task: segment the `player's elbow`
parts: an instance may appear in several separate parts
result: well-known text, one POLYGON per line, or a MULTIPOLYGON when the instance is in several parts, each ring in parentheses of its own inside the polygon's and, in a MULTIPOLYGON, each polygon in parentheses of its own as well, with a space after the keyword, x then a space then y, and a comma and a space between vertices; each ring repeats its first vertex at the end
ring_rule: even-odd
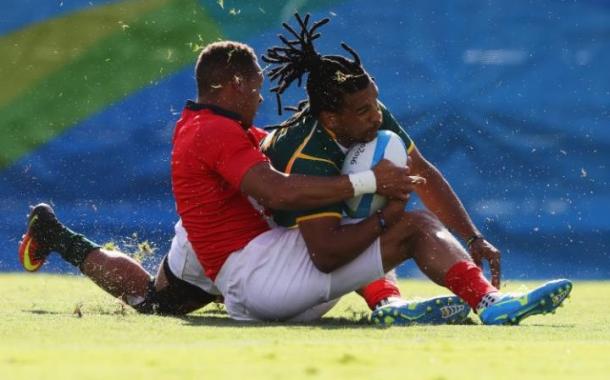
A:
POLYGON ((267 199, 265 206, 271 209, 278 210, 289 210, 293 209, 297 206, 299 206, 300 194, 298 190, 290 186, 285 180, 280 183, 274 184, 269 186, 266 199, 267 199))
POLYGON ((241 184, 241 191, 254 199, 261 205, 267 208, 277 210, 294 209, 296 204, 302 196, 302 191, 298 191, 287 175, 276 171, 267 163, 263 163, 255 166, 245 174, 241 184))
POLYGON ((314 266, 321 272, 327 274, 333 272, 341 266, 339 262, 331 255, 327 253, 318 251, 316 252, 310 252, 310 257, 314 266))
POLYGON ((286 186, 275 183, 270 183, 265 186, 260 188, 256 195, 252 194, 253 198, 261 205, 269 209, 276 210, 289 210, 294 208, 293 206, 296 202, 298 198, 298 194, 295 195, 294 192, 289 191, 286 186))
POLYGON ((318 270, 323 273, 328 274, 332 272, 336 269, 329 260, 321 259, 315 259, 317 260, 312 260, 312 262, 316 268, 318 270))

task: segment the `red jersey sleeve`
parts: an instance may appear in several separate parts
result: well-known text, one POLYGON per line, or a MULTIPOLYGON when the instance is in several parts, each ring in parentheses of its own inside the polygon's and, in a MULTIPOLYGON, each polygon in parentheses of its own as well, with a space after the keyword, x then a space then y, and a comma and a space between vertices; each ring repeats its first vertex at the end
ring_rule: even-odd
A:
POLYGON ((259 147, 262 141, 268 134, 268 132, 262 129, 255 127, 250 127, 248 131, 248 133, 252 135, 256 140, 259 145, 259 147))
POLYGON ((260 151, 257 139, 242 129, 240 125, 236 123, 227 123, 219 127, 207 129, 205 139, 208 143, 206 148, 210 154, 206 154, 207 162, 216 172, 234 188, 240 189, 241 181, 246 172, 258 163, 268 161, 267 157, 260 151))

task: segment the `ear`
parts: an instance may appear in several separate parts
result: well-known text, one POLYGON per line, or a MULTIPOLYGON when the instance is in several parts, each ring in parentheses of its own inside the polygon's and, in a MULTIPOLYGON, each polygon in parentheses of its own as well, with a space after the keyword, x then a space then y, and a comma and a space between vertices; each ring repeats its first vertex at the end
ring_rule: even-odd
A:
POLYGON ((337 125, 337 116, 335 113, 327 111, 321 111, 319 117, 320 121, 325 128, 329 129, 334 130, 337 125))

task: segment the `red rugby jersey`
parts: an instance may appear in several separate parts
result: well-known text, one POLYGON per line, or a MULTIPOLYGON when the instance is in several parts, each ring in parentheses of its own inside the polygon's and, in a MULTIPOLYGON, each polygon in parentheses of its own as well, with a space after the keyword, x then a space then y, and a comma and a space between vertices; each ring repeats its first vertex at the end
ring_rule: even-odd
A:
POLYGON ((205 274, 213 280, 231 252, 241 249, 249 243, 253 238, 269 229, 267 222, 240 191, 240 183, 245 173, 254 165, 268 160, 259 148, 259 142, 266 132, 255 128, 244 129, 238 121, 240 116, 215 106, 199 104, 188 101, 174 132, 171 164, 173 193, 176 201, 177 211, 199 260, 205 269, 205 274))

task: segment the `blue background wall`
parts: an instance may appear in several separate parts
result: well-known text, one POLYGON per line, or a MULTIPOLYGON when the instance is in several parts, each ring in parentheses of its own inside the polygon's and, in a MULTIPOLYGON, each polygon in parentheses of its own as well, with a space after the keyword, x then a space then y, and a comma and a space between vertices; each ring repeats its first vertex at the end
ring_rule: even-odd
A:
MULTIPOLYGON (((18 241, 24 229, 28 205, 43 201, 52 202, 65 223, 101 242, 114 241, 129 250, 133 234, 156 245, 159 254, 148 262, 153 266, 168 247, 176 217, 169 179, 170 134, 186 99, 195 97, 192 70, 197 45, 219 38, 237 39, 251 44, 259 54, 275 43, 281 24, 297 9, 311 12, 315 18, 331 17, 317 46, 325 54, 342 53, 338 42, 345 41, 355 48, 380 87, 380 97, 414 139, 420 150, 444 172, 479 227, 503 252, 504 277, 516 279, 566 276, 573 278, 610 278, 610 184, 610 4, 603 1, 533 1, 529 2, 477 1, 290 1, 280 7, 274 1, 223 1, 191 1, 180 7, 192 17, 167 17, 177 2, 158 0, 156 5, 167 22, 153 42, 137 35, 138 25, 147 25, 148 9, 125 23, 120 13, 141 5, 139 1, 13 1, 4 2, 0 14, 0 50, 41 25, 62 28, 56 21, 81 19, 93 10, 112 9, 117 19, 100 18, 98 32, 117 27, 115 34, 130 32, 114 43, 107 34, 73 54, 65 48, 62 65, 29 80, 26 90, 35 95, 25 97, 9 86, 0 91, 0 146, 4 151, 0 173, 0 271, 20 270, 16 255, 18 241), (113 69, 104 64, 123 59, 127 62, 139 61, 154 73, 129 88, 116 90, 121 83, 103 80, 81 88, 80 64, 92 75, 120 75, 120 67, 113 69), (158 56, 172 56, 166 46, 183 47, 191 43, 179 60, 163 63, 126 51, 114 51, 111 58, 86 61, 81 57, 119 45, 158 51, 158 56), (76 115, 60 125, 46 119, 56 109, 76 115), (96 101, 95 94, 117 93, 90 109, 85 106, 96 101), (173 30, 174 21, 190 37, 185 43, 173 30), (61 98, 69 85, 76 87, 73 100, 61 98), (27 103, 40 95, 38 106, 27 103), (54 75, 64 75, 68 80, 54 80, 54 75), (44 104, 53 108, 42 113, 44 104)), ((43 39, 32 38, 14 49, 35 65, 52 53, 43 39)), ((271 94, 258 113, 257 125, 280 122, 271 94)), ((29 75, 22 65, 0 64, 1 78, 29 75)), ((74 271, 54 256, 44 269, 48 271, 74 271)), ((283 100, 288 105, 304 97, 303 89, 292 89, 283 100)), ((400 274, 418 275, 413 265, 405 265, 400 274)), ((79 30, 67 29, 57 33, 68 40, 79 30)))

